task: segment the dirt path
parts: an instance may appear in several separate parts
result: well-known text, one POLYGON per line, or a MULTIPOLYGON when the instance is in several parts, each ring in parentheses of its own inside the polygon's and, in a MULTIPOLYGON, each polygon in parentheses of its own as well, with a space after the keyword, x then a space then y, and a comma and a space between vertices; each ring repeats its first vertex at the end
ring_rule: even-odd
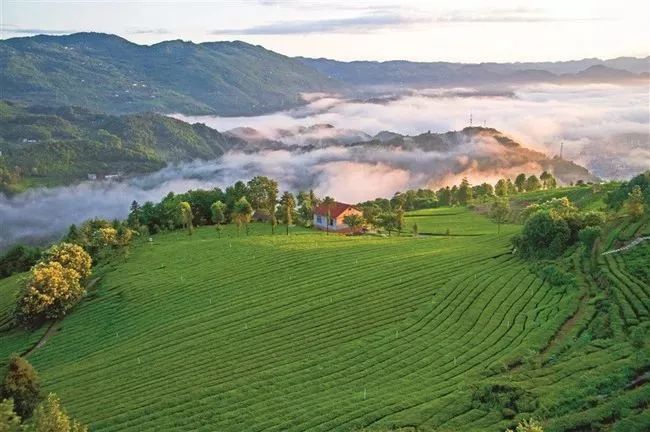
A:
POLYGON ((627 245, 620 248, 608 251, 602 253, 602 255, 607 255, 611 254, 625 251, 630 249, 634 247, 644 241, 649 240, 650 240, 650 236, 645 236, 647 237, 641 237, 637 238, 627 245))

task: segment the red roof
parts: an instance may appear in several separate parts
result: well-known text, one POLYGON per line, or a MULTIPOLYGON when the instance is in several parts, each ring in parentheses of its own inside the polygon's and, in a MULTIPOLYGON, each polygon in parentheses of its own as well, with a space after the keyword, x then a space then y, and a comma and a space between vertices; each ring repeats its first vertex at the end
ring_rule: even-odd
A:
MULTIPOLYGON (((357 208, 352 205, 344 203, 339 202, 335 202, 330 205, 330 218, 337 218, 345 211, 350 208, 359 211, 357 208)), ((323 216, 327 216, 327 207, 321 204, 314 208, 314 214, 323 216)))

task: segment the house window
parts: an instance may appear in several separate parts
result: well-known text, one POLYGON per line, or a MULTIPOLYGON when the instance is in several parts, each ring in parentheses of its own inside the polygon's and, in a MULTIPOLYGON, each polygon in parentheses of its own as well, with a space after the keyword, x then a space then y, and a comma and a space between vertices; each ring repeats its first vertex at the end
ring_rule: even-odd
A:
POLYGON ((331 220, 330 218, 330 226, 334 226, 336 221, 336 220, 332 218, 331 220))
POLYGON ((321 216, 317 216, 317 218, 316 219, 318 224, 322 224, 322 220, 321 216))

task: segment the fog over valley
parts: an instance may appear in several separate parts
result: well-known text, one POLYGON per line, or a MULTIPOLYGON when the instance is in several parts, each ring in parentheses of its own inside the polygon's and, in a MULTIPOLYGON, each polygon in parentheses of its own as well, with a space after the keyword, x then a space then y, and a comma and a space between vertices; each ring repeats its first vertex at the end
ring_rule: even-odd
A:
MULTIPOLYGON (((624 178, 650 167, 650 152, 647 87, 604 84, 576 85, 540 85, 511 89, 434 89, 385 93, 363 98, 326 94, 311 94, 303 96, 310 102, 299 108, 255 117, 173 116, 189 123, 199 122, 235 137, 242 138, 247 143, 228 151, 220 159, 172 164, 155 173, 127 177, 120 181, 96 181, 46 189, 35 189, 10 197, 0 196, 0 249, 21 241, 36 242, 57 238, 71 223, 79 223, 91 217, 124 218, 132 201, 157 201, 169 192, 183 192, 189 189, 224 187, 238 180, 247 180, 256 175, 264 175, 277 179, 281 188, 294 191, 313 188, 319 196, 330 195, 340 200, 353 203, 378 197, 389 197, 401 190, 458 183, 465 176, 472 182, 495 181, 502 177, 515 177, 519 172, 538 173, 547 168, 542 158, 551 159, 560 152, 560 143, 564 143, 563 158, 584 166, 600 179, 624 178), (471 114, 473 126, 493 128, 533 152, 505 147, 488 131, 448 137, 434 135, 469 127, 471 114)), ((567 183, 577 178, 565 177, 567 183)))

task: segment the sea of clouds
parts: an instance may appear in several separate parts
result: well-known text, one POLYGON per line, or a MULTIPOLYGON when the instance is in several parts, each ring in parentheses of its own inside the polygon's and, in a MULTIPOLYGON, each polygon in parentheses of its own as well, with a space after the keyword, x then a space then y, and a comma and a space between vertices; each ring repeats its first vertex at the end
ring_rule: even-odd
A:
POLYGON ((474 124, 496 128, 528 147, 552 155, 559 153, 560 142, 564 142, 564 156, 586 166, 602 178, 624 178, 650 168, 650 104, 647 86, 620 86, 607 84, 589 85, 535 85, 512 89, 434 89, 402 92, 399 96, 391 95, 363 100, 334 95, 306 95, 310 102, 298 109, 254 117, 204 117, 173 116, 189 122, 202 122, 221 131, 245 127, 255 128, 262 138, 281 140, 290 147, 272 150, 232 152, 217 160, 196 161, 169 166, 156 173, 115 181, 85 182, 71 186, 31 190, 10 198, 0 195, 0 250, 16 242, 41 242, 58 238, 71 223, 79 223, 91 217, 124 218, 131 202, 157 201, 168 193, 200 188, 224 187, 238 180, 247 180, 256 175, 267 175, 278 180, 282 189, 295 190, 312 187, 320 195, 330 195, 342 201, 356 202, 377 197, 387 197, 400 190, 425 186, 433 187, 459 181, 462 176, 468 176, 471 181, 495 180, 503 175, 515 175, 518 171, 535 172, 540 168, 533 164, 511 167, 498 167, 488 172, 478 167, 476 160, 485 154, 498 159, 503 148, 490 140, 470 140, 451 153, 443 153, 328 144, 334 137, 346 144, 356 136, 371 135, 386 130, 408 135, 461 129, 469 124, 470 112, 474 124), (305 128, 315 124, 330 124, 336 128, 305 128))

